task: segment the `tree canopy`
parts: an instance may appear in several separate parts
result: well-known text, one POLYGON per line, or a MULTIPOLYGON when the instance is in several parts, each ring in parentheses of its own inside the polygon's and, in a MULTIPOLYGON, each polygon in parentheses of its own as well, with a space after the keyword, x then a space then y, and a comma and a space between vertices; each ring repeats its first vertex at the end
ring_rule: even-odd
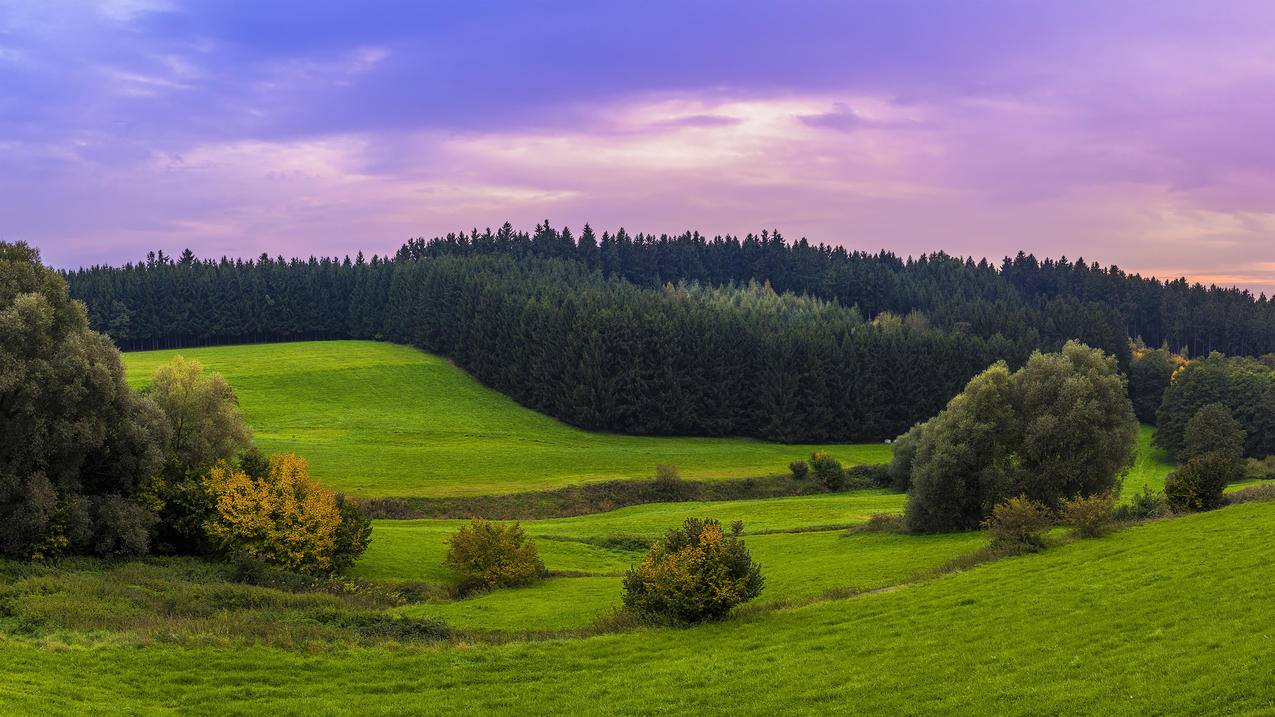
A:
POLYGON ((1133 461, 1138 427, 1114 358, 1076 342, 1070 342, 1057 354, 1034 353, 1023 368, 1012 372, 1000 362, 978 375, 936 416, 911 431, 899 445, 902 453, 895 472, 910 462, 910 493, 906 513, 909 528, 921 532, 975 529, 997 504, 1018 495, 1056 509, 1063 499, 1115 490, 1119 474, 1133 461))

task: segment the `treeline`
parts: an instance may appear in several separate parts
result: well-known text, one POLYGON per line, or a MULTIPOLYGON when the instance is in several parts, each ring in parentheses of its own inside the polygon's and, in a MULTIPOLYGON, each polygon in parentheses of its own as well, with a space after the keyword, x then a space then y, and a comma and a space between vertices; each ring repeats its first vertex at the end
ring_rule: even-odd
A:
MULTIPOLYGON (((396 255, 400 258, 497 253, 519 257, 546 256, 576 260, 593 269, 649 287, 682 280, 717 285, 755 281, 770 283, 779 292, 805 293, 859 308, 863 313, 925 311, 938 325, 967 328, 987 337, 998 332, 1010 338, 1029 340, 1034 328, 1040 332, 1039 346, 1055 351, 1066 338, 1076 338, 1111 352, 1116 343, 1139 336, 1149 346, 1165 345, 1190 357, 1218 351, 1230 355, 1259 355, 1275 351, 1275 302, 1235 288, 1204 287, 1181 278, 1167 282, 1080 260, 1038 258, 1022 253, 999 264, 956 258, 941 253, 905 259, 887 252, 867 253, 805 241, 787 242, 778 232, 709 238, 693 231, 677 235, 607 233, 597 236, 587 225, 578 238, 568 229, 557 231, 545 221, 531 233, 515 231, 508 223, 498 230, 408 241, 396 255)), ((1128 352, 1117 352, 1124 363, 1128 352)))

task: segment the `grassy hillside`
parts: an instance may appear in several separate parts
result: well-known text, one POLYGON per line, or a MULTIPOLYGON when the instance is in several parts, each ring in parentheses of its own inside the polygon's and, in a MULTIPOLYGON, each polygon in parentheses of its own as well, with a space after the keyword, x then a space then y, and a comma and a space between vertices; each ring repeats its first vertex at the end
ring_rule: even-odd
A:
MULTIPOLYGON (((231 637, 211 635, 201 640, 155 637, 143 641, 110 632, 41 636, 6 630, 0 642, 0 710, 7 712, 63 711, 310 714, 315 713, 491 712, 500 713, 713 713, 730 708, 740 714, 847 711, 862 714, 1206 714, 1269 713, 1275 709, 1275 638, 1268 620, 1275 574, 1268 538, 1275 529, 1275 502, 1247 504, 1150 524, 880 593, 824 602, 686 630, 652 629, 585 639, 500 644, 412 646, 406 643, 305 650, 236 643, 231 637)), ((537 610, 550 611, 547 601, 531 600, 537 610)))
POLYGON ((136 386, 144 385, 158 365, 180 353, 224 374, 238 394, 244 413, 262 447, 269 451, 294 451, 309 459, 316 477, 336 489, 358 496, 450 496, 495 494, 544 489, 588 481, 651 476, 657 463, 675 463, 686 478, 705 479, 745 477, 785 472, 788 462, 826 448, 848 465, 888 461, 888 445, 783 446, 745 439, 639 437, 584 432, 525 408, 481 385, 443 359, 407 347, 375 342, 339 341, 216 347, 125 354, 129 380, 136 386))

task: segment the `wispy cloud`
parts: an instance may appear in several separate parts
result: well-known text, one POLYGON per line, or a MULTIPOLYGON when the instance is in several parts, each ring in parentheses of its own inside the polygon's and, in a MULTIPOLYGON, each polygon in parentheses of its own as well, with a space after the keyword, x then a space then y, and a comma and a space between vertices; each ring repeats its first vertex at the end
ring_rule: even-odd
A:
POLYGON ((817 240, 911 254, 936 249, 991 257, 1020 250, 1098 260, 1161 276, 1181 274, 1268 290, 1275 286, 1275 144, 1263 141, 1275 119, 1275 7, 1253 0, 1210 9, 1184 0, 1149 7, 1084 0, 1058 4, 889 2, 708 6, 656 2, 637 7, 572 3, 423 6, 401 2, 249 6, 235 4, 117 0, 103 2, 0 5, 0 237, 33 240, 59 265, 131 259, 154 247, 234 254, 390 251, 405 238, 511 220, 673 231, 740 232, 770 227, 817 240))

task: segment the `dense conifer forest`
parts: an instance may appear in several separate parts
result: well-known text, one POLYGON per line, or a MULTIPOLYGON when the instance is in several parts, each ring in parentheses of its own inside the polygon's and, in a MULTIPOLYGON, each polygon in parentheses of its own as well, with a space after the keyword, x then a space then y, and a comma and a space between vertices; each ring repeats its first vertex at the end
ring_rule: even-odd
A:
POLYGON ((141 263, 66 272, 72 296, 86 301, 91 324, 127 350, 297 339, 370 338, 406 343, 448 356, 485 383, 530 406, 583 428, 654 434, 745 435, 784 441, 875 440, 894 436, 937 411, 968 379, 998 358, 1020 366, 1033 350, 1055 351, 1071 337, 1103 349, 1128 367, 1130 337, 1181 348, 1190 356, 1214 351, 1253 356, 1275 350, 1275 311, 1268 300, 1240 291, 1162 282, 1083 262, 1018 256, 998 266, 940 254, 904 259, 888 253, 865 254, 764 233, 745 237, 661 236, 559 231, 544 223, 528 234, 510 228, 407 242, 393 258, 201 260, 188 251, 175 259, 158 252, 141 263))

